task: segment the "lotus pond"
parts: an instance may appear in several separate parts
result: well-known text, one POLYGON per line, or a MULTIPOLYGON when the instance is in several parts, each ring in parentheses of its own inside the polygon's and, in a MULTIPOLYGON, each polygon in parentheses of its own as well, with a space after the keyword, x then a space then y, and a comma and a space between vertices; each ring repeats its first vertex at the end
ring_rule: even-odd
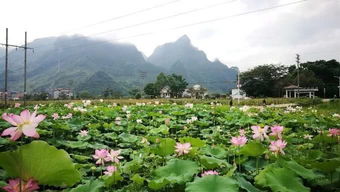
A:
POLYGON ((282 108, 262 107, 233 107, 217 104, 163 104, 156 101, 147 104, 138 102, 134 105, 122 106, 106 101, 85 101, 65 104, 57 103, 22 107, 18 105, 1 111, 0 131, 2 135, 0 139, 0 190, 12 192, 53 191, 76 192, 102 192, 106 191, 137 192, 159 191, 170 192, 235 192, 240 191, 251 192, 272 191, 277 192, 340 191, 340 114, 333 111, 309 107, 290 106, 282 108))

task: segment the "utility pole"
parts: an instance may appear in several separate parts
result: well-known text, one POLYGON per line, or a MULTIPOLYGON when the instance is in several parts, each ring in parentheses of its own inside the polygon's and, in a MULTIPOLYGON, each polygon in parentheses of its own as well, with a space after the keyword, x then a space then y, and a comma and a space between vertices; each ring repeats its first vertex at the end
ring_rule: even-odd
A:
POLYGON ((339 89, 339 93, 338 97, 340 98, 340 76, 333 76, 339 80, 339 84, 338 89, 339 89))
POLYGON ((297 77, 298 91, 298 99, 299 97, 300 83, 299 71, 300 65, 300 55, 298 54, 296 54, 296 58, 297 68, 297 77))
POLYGON ((238 105, 240 102, 240 96, 241 98, 240 89, 240 85, 241 87, 240 82, 240 73, 238 70, 238 79, 237 83, 238 93, 238 105))
POLYGON ((24 59, 24 104, 26 104, 26 75, 27 69, 26 71, 27 63, 27 49, 30 49, 34 51, 34 49, 29 47, 27 47, 27 32, 25 32, 25 44, 24 46, 12 45, 8 43, 8 28, 6 28, 6 44, 0 43, 1 46, 5 46, 6 47, 5 58, 5 76, 4 99, 5 107, 7 107, 8 86, 8 47, 20 48, 25 50, 24 59))
POLYGON ((23 98, 24 102, 24 106, 26 106, 26 90, 27 92, 26 88, 27 84, 26 85, 27 69, 27 32, 25 32, 25 40, 24 55, 24 93, 23 98))
POLYGON ((5 46, 6 48, 5 55, 6 53, 5 60, 5 83, 4 87, 5 91, 4 89, 5 94, 4 97, 5 103, 5 107, 7 107, 7 83, 8 63, 8 45, 9 47, 8 42, 8 28, 6 28, 6 42, 5 46))

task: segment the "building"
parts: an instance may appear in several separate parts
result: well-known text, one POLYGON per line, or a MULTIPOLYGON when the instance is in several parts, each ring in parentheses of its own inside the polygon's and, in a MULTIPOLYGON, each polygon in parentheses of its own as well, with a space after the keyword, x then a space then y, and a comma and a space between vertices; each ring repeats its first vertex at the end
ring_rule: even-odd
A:
POLYGON ((60 99, 69 98, 73 97, 73 93, 71 89, 67 88, 57 88, 53 90, 52 95, 53 99, 60 99))
POLYGON ((203 99, 208 95, 208 93, 207 89, 198 84, 196 84, 189 88, 184 90, 183 94, 182 92, 182 97, 188 98, 203 99))
MULTIPOLYGON (((7 99, 12 100, 18 100, 23 99, 24 95, 24 93, 22 92, 12 91, 8 91, 7 95, 7 99)), ((5 95, 5 92, 0 92, 0 98, 3 99, 4 99, 5 95)))
POLYGON ((170 87, 168 86, 166 86, 162 88, 160 92, 160 97, 163 98, 170 98, 171 96, 170 91, 171 93, 170 87))
POLYGON ((315 92, 319 91, 317 87, 307 88, 305 88, 294 85, 289 85, 291 86, 284 87, 285 91, 285 97, 288 98, 294 98, 305 97, 314 98, 315 96, 315 92))
POLYGON ((247 99, 245 91, 244 91, 240 89, 232 89, 231 91, 231 95, 232 99, 247 99))

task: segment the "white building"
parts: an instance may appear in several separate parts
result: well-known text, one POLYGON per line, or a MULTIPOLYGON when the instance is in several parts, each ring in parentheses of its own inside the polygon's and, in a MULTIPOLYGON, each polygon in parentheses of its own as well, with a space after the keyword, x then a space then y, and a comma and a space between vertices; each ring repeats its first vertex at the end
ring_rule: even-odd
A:
POLYGON ((53 90, 53 99, 67 98, 71 98, 73 95, 72 90, 68 88, 57 88, 53 90))
POLYGON ((170 91, 171 91, 169 86, 166 86, 162 88, 160 92, 160 97, 163 98, 170 98, 171 94, 170 96, 170 91))
POLYGON ((244 91, 240 89, 232 89, 231 91, 231 95, 232 99, 245 99, 247 98, 246 95, 245 91, 244 91))

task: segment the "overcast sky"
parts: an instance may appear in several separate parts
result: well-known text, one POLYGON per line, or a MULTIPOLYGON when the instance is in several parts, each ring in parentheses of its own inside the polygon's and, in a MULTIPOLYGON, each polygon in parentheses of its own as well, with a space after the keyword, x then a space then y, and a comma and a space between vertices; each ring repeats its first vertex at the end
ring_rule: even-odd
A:
POLYGON ((295 54, 300 53, 302 62, 320 59, 335 59, 340 60, 340 0, 309 0, 305 1, 293 0, 119 0, 0 0, 0 42, 5 42, 5 28, 9 27, 9 42, 15 44, 22 44, 24 40, 24 30, 28 31, 29 42, 39 38, 54 36, 79 34, 95 38, 104 39, 108 41, 128 42, 133 44, 148 57, 157 46, 169 42, 174 41, 186 33, 192 41, 193 45, 204 51, 210 60, 218 59, 230 66, 237 66, 243 71, 260 64, 279 63, 289 65, 295 63, 295 54), (299 2, 288 6, 244 15, 237 17, 226 17, 285 4, 292 2, 299 2), (123 15, 152 7, 152 9, 128 16, 116 18, 123 15), (211 22, 205 22, 195 25, 189 25, 218 18, 227 18, 211 22), (154 22, 148 22, 159 18, 164 18, 154 22), (91 25, 101 21, 107 21, 96 25, 91 25), (111 17, 116 19, 108 21, 111 17), (136 27, 127 27, 133 25, 136 27))

